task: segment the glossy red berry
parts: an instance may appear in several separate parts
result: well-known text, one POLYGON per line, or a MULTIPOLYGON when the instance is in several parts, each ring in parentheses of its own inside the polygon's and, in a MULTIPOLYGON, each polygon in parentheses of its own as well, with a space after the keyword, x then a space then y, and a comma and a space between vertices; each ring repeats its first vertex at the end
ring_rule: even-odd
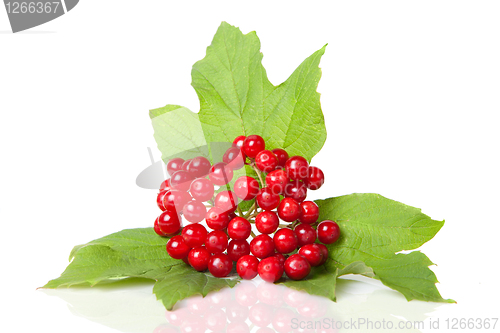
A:
POLYGON ((301 255, 308 261, 311 266, 319 266, 323 258, 323 254, 322 251, 318 245, 319 244, 308 244, 301 247, 298 252, 301 255))
POLYGON ((206 208, 202 202, 196 200, 192 200, 185 204, 183 208, 183 214, 186 220, 192 223, 197 223, 202 221, 205 217, 207 212, 206 208))
POLYGON ((176 190, 184 191, 188 191, 191 183, 194 177, 187 171, 181 170, 176 172, 172 175, 172 176, 170 180, 171 186, 176 190))
POLYGON ((303 201, 300 205, 300 214, 298 218, 298 220, 302 223, 308 224, 312 224, 316 222, 319 216, 319 209, 317 205, 317 204, 312 201, 303 201))
POLYGON ((236 147, 232 147, 227 150, 223 156, 222 161, 227 164, 228 167, 234 170, 237 170, 242 169, 245 163, 245 158, 243 153, 240 148, 236 147))
POLYGON ((222 211, 229 212, 236 210, 238 203, 238 198, 234 192, 230 191, 223 191, 219 193, 215 196, 214 202, 215 206, 220 208, 222 211))
POLYGON ((202 246, 205 242, 207 236, 207 232, 206 228, 202 225, 197 223, 187 225, 183 228, 181 234, 184 240, 189 247, 193 248, 202 246))
POLYGON ((233 239, 229 243, 227 249, 227 254, 231 260, 237 262, 242 256, 249 255, 250 253, 250 247, 249 243, 245 240, 242 239, 238 240, 233 239))
POLYGON ((189 189, 190 193, 194 199, 199 200, 197 201, 205 202, 213 198, 214 192, 214 186, 212 182, 208 179, 204 178, 198 178, 193 180, 191 184, 189 189))
POLYGON ((221 254, 216 254, 212 256, 209 260, 208 264, 208 268, 211 274, 215 277, 226 277, 231 272, 233 265, 231 260, 227 255, 220 253, 221 254))
POLYGON ((246 138, 246 136, 239 136, 235 138, 232 145, 235 147, 237 147, 241 149, 246 138))
POLYGON ((244 140, 243 144, 242 149, 245 155, 251 158, 255 158, 259 152, 265 149, 265 142, 263 138, 261 136, 257 135, 250 135, 244 140))
POLYGON ((187 171, 188 169, 188 167, 190 163, 192 160, 193 159, 190 159, 186 160, 182 163, 181 170, 187 171))
POLYGON ((273 238, 274 245, 277 252, 284 254, 290 253, 296 249, 298 245, 298 238, 293 230, 286 228, 278 230, 275 234, 273 238))
POLYGON ((243 279, 250 280, 257 276, 258 274, 258 269, 259 261, 255 256, 251 255, 247 255, 240 257, 237 262, 236 267, 238 275, 243 279))
POLYGON ((299 254, 294 254, 288 258, 285 262, 284 267, 285 272, 288 277, 294 280, 301 280, 305 278, 311 271, 311 267, 308 261, 304 257, 299 254))
POLYGON ((316 244, 320 249, 322 257, 321 262, 318 264, 320 265, 324 264, 327 261, 328 257, 328 251, 327 247, 323 244, 316 244))
POLYGON ((257 180, 251 177, 247 176, 240 176, 236 181, 234 185, 234 192, 240 199, 245 200, 250 200, 256 197, 260 189, 259 184, 257 180))
POLYGON ((161 192, 164 191, 168 191, 174 188, 171 187, 170 181, 170 177, 169 179, 167 179, 161 183, 159 191, 161 192))
POLYGON ((282 277, 284 270, 284 265, 275 257, 269 257, 261 260, 258 266, 258 274, 264 281, 268 282, 273 283, 277 281, 282 277))
POLYGON ((199 271, 203 271, 207 269, 208 267, 208 263, 211 256, 210 252, 205 248, 205 247, 201 246, 200 247, 196 247, 190 250, 189 254, 188 255, 188 262, 195 270, 199 271))
POLYGON ((286 161, 289 159, 289 155, 288 154, 285 150, 280 148, 275 148, 277 149, 273 149, 272 151, 276 156, 278 159, 278 167, 281 168, 285 168, 286 161))
POLYGON ((200 156, 193 158, 187 167, 187 172, 194 178, 205 177, 209 172, 211 167, 211 163, 210 162, 207 158, 200 156))
POLYGON ((307 224, 298 224, 294 229, 295 234, 297 235, 298 243, 298 247, 301 247, 305 245, 314 243, 317 237, 316 232, 314 228, 307 224))
POLYGON ((251 253, 258 258, 262 259, 271 256, 274 252, 275 247, 274 246, 273 239, 267 235, 265 234, 261 234, 252 239, 250 246, 251 253))
POLYGON ((281 219, 288 222, 292 222, 298 219, 298 218, 300 214, 300 205, 292 198, 284 198, 280 203, 278 207, 278 214, 281 219))
POLYGON ((256 197, 256 201, 259 207, 265 210, 272 210, 276 208, 280 203, 280 197, 279 195, 272 192, 268 187, 265 187, 260 190, 258 195, 256 197))
POLYGON ((157 205, 162 211, 166 210, 166 207, 164 207, 163 200, 165 196, 168 192, 169 191, 160 191, 157 196, 157 205))
POLYGON ((163 232, 165 235, 170 236, 176 234, 180 229, 181 228, 180 217, 175 211, 171 210, 165 210, 158 218, 158 226, 162 233, 163 232))
POLYGON ((301 181, 295 180, 296 181, 292 181, 286 185, 285 190, 285 197, 289 197, 294 199, 299 203, 303 202, 307 196, 307 188, 305 184, 301 181))
POLYGON ((181 212, 185 204, 191 200, 192 198, 189 193, 188 193, 184 191, 172 190, 167 192, 163 198, 163 206, 168 210, 174 210, 178 212, 179 213, 181 212))
POLYGON ((154 231, 160 236, 164 237, 169 236, 160 230, 159 226, 158 222, 159 218, 156 218, 154 224, 154 231))
POLYGON ((277 258, 282 265, 285 263, 286 259, 284 255, 280 253, 277 253, 272 256, 273 257, 277 258))
POLYGON ((256 216, 255 220, 255 224, 258 231, 263 234, 270 234, 275 232, 279 226, 279 219, 276 213, 275 213, 271 211, 262 211, 256 216))
POLYGON ((182 259, 186 257, 188 255, 191 248, 186 244, 182 236, 180 234, 169 239, 168 243, 167 241, 166 249, 169 256, 175 259, 182 259))
POLYGON ((288 177, 293 180, 304 180, 308 178, 308 168, 309 166, 307 161, 304 157, 300 156, 294 156, 290 158, 286 162, 285 166, 288 177))
POLYGON ((258 169, 264 172, 269 172, 275 170, 278 165, 278 159, 274 153, 268 150, 262 150, 256 155, 255 159, 255 163, 258 169))
POLYGON ((324 175, 321 169, 318 168, 313 166, 308 167, 308 176, 306 180, 305 181, 306 187, 312 190, 316 190, 320 188, 324 183, 324 175))
POLYGON ((288 183, 289 183, 289 179, 285 171, 281 169, 280 169, 270 172, 266 177, 266 186, 274 193, 279 194, 283 194, 285 193, 285 189, 288 183))
POLYGON ((319 241, 325 244, 331 244, 337 241, 340 236, 340 229, 337 223, 333 221, 329 220, 325 220, 320 223, 317 228, 317 232, 318 238, 319 241))
POLYGON ((208 211, 206 215, 206 222, 208 227, 214 230, 221 230, 226 228, 230 220, 229 219, 228 213, 217 207, 211 207, 208 211))
POLYGON ((221 253, 227 249, 228 243, 228 238, 225 232, 224 232, 220 230, 216 230, 209 233, 205 242, 205 246, 208 251, 212 253, 221 253))
POLYGON ((246 219, 241 217, 234 217, 229 223, 227 227, 227 230, 229 237, 235 240, 244 240, 246 239, 250 236, 251 232, 251 226, 250 222, 246 219))
POLYGON ((167 166, 167 173, 171 176, 177 171, 182 170, 182 166, 185 161, 181 158, 174 158, 168 161, 166 168, 167 166))
POLYGON ((221 162, 215 164, 211 167, 209 175, 209 179, 213 182, 213 184, 220 186, 224 185, 230 182, 234 176, 233 171, 231 168, 226 165, 226 163, 221 162))

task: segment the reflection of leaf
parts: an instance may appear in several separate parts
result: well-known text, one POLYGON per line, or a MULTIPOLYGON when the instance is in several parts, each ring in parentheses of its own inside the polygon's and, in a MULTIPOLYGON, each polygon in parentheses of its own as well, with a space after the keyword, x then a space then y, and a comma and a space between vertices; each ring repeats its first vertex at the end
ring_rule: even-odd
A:
POLYGON ((150 116, 154 130, 154 136, 159 149, 162 153, 162 159, 166 162, 169 158, 176 157, 180 157, 186 159, 192 158, 198 156, 208 156, 207 145, 203 133, 202 127, 197 114, 192 112, 186 108, 175 105, 167 105, 164 107, 156 109, 150 111, 150 116))
POLYGON ((49 281, 43 288, 69 287, 76 285, 92 286, 98 283, 110 282, 129 277, 138 277, 151 279, 157 281, 153 290, 157 297, 169 310, 178 301, 187 297, 198 294, 205 296, 208 292, 218 290, 226 286, 233 287, 239 280, 219 279, 209 275, 200 273, 185 265, 182 261, 173 259, 167 254, 165 247, 168 239, 160 237, 154 232, 153 228, 143 228, 141 229, 129 229, 118 232, 74 248, 70 257, 71 262, 59 278, 49 281))
POLYGON ((434 237, 443 225, 445 221, 436 221, 424 214, 420 210, 386 198, 376 194, 353 194, 340 197, 316 201, 320 209, 320 220, 330 219, 335 221, 339 224, 341 231, 341 236, 337 242, 328 246, 330 260, 326 263, 331 269, 335 267, 341 269, 341 276, 350 264, 357 263, 360 274, 368 276, 372 275, 388 286, 401 292, 409 300, 415 299, 440 302, 455 302, 442 298, 435 285, 437 281, 434 273, 427 267, 433 263, 423 254, 419 252, 413 252, 409 254, 395 254, 396 252, 415 249, 434 237), (363 262, 366 266, 361 265, 356 262, 363 262), (373 273, 366 268, 373 268, 373 273))

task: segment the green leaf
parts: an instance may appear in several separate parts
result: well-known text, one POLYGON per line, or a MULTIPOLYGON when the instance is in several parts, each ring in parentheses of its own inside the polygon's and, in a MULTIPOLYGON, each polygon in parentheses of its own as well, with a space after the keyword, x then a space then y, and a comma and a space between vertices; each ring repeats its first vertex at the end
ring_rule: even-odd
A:
POLYGON ((325 265, 317 267, 312 267, 310 274, 305 279, 297 281, 287 279, 283 279, 276 282, 293 289, 306 291, 310 294, 324 296, 335 302, 336 300, 335 291, 337 274, 339 269, 335 268, 330 269, 325 265))
POLYGON ((326 139, 326 131, 319 99, 320 95, 315 91, 322 73, 318 66, 326 47, 324 47, 305 60, 284 83, 276 87, 269 82, 266 72, 262 65, 262 54, 260 50, 260 42, 254 31, 245 35, 238 29, 224 22, 219 28, 211 44, 207 49, 206 57, 194 64, 192 71, 192 84, 198 95, 201 107, 199 115, 207 142, 231 142, 239 135, 260 134, 266 141, 266 147, 271 149, 280 147, 286 149, 290 155, 300 154, 310 160, 322 147, 326 139))
POLYGON ((376 194, 353 194, 334 198, 316 201, 320 210, 319 220, 331 219, 337 222, 341 230, 341 236, 337 242, 328 246, 330 259, 327 263, 330 269, 336 268, 340 270, 339 275, 354 273, 376 278, 386 285, 403 293, 408 300, 415 299, 440 302, 455 302, 442 298, 435 285, 437 280, 433 272, 427 267, 433 264, 425 255, 419 252, 413 252, 409 254, 396 254, 396 252, 416 249, 429 240, 438 232, 445 222, 433 220, 418 209, 383 197, 376 194))
POLYGON ((198 156, 208 156, 208 150, 207 145, 199 119, 198 114, 192 112, 186 108, 176 105, 167 105, 161 108, 150 110, 150 116, 154 131, 154 136, 159 149, 162 153, 162 158, 165 162, 174 157, 179 157, 185 159, 192 158, 198 156))
POLYGON ((59 278, 50 281, 42 288, 72 287, 76 285, 91 286, 101 283, 107 283, 130 277, 148 278, 157 281, 153 290, 159 300, 169 309, 179 300, 197 294, 205 296, 208 292, 215 291, 227 286, 232 287, 237 283, 239 279, 218 279, 208 274, 200 273, 185 265, 182 261, 171 258, 167 253, 165 249, 168 238, 159 237, 152 228, 141 228, 124 230, 76 247, 72 251, 70 258, 71 262, 59 278))

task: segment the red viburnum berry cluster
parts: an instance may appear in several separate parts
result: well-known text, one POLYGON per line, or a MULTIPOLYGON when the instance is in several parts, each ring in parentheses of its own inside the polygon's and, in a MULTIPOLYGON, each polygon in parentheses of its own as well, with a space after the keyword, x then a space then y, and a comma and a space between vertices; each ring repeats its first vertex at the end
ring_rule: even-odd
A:
POLYGON ((324 184, 324 175, 321 169, 310 165, 303 156, 290 156, 282 149, 266 150, 263 138, 257 135, 237 137, 220 162, 213 165, 204 156, 186 160, 175 158, 167 163, 167 170, 171 178, 162 182, 156 202, 163 212, 155 221, 154 229, 158 235, 171 237, 165 247, 172 258, 180 259, 198 271, 209 270, 214 277, 225 277, 230 273, 235 261, 237 274, 244 279, 252 279, 258 275, 265 281, 275 282, 285 273, 290 279, 299 280, 304 278, 310 273, 311 267, 324 264, 328 256, 327 244, 333 243, 339 238, 340 230, 337 222, 326 220, 318 224, 319 208, 313 201, 306 201, 307 191, 319 189, 324 184), (240 169, 249 164, 256 172, 259 180, 248 176, 241 176, 235 182, 233 188, 215 194, 215 186, 226 186, 234 178, 233 170, 240 169), (239 200, 251 200, 255 198, 255 203, 247 212, 236 214, 239 200), (182 228, 181 214, 190 223, 182 228), (212 231, 208 232, 204 225, 199 223, 204 220, 212 231), (260 234, 256 235, 252 230, 252 222, 260 234))

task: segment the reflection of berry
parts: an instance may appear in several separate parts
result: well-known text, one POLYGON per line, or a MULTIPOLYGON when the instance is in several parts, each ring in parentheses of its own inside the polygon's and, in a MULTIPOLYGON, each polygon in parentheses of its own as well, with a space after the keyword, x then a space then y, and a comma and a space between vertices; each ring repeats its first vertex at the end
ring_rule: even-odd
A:
MULTIPOLYGON (((230 273, 234 262, 239 276, 244 279, 251 279, 258 275, 266 281, 275 282, 285 273, 289 278, 298 280, 306 277, 314 266, 322 265, 327 261, 329 252, 325 244, 332 244, 340 238, 340 229, 335 221, 326 220, 318 224, 320 215, 318 205, 312 201, 307 201, 308 190, 318 190, 324 183, 324 175, 321 169, 310 165, 307 159, 298 155, 290 157, 283 148, 266 149, 266 143, 260 135, 238 136, 223 154, 222 161, 214 161, 213 166, 206 157, 197 156, 190 159, 174 158, 167 162, 167 172, 172 177, 162 182, 156 200, 162 214, 154 222, 154 232, 163 237, 172 237, 167 244, 167 251, 172 258, 180 259, 198 271, 209 270, 214 277, 225 277, 230 273), (182 228, 181 214, 190 223, 182 228), (239 175, 253 169, 252 175, 239 175), (203 225, 203 219, 210 230, 203 225), (256 226, 252 232, 252 222, 256 226), (232 179, 237 173, 238 179, 232 179)), ((206 325, 217 325, 210 318, 206 325)), ((217 154, 212 150, 212 156, 217 154)))

